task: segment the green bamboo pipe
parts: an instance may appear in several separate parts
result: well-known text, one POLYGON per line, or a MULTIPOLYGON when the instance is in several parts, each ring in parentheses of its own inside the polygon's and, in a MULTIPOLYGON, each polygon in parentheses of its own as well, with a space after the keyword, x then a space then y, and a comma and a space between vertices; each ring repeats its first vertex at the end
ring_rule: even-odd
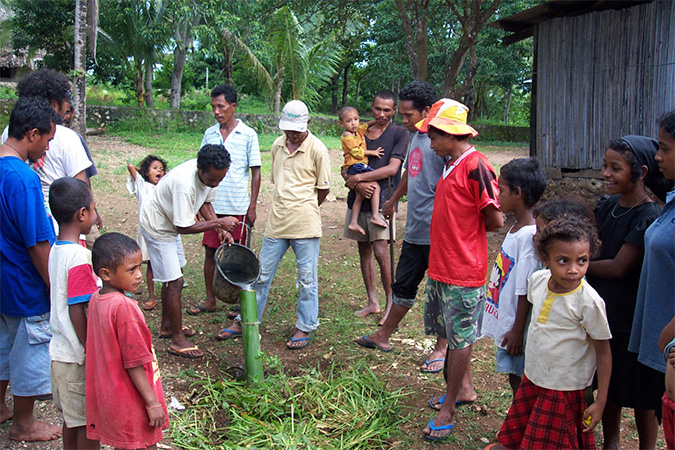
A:
POLYGON ((255 384, 263 381, 263 371, 260 350, 260 345, 259 324, 257 316, 257 310, 256 291, 248 289, 242 289, 239 295, 241 308, 242 337, 244 350, 244 358, 247 381, 248 385, 255 384))

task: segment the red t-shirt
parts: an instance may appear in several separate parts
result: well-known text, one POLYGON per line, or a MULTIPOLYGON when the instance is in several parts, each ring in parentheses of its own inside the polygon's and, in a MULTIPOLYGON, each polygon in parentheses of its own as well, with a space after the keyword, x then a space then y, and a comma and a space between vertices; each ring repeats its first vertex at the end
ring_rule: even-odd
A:
POLYGON ((144 448, 162 441, 162 429, 168 428, 168 416, 156 358, 152 345, 152 337, 137 303, 120 293, 101 295, 97 292, 92 295, 89 305, 86 350, 87 359, 85 384, 86 396, 87 437, 118 448, 144 448), (165 413, 166 421, 163 427, 150 427, 145 402, 133 383, 126 369, 143 366, 149 383, 165 413))
POLYGON ((437 184, 430 233, 431 242, 429 259, 428 276, 434 280, 448 284, 466 287, 480 287, 486 283, 487 267, 488 261, 487 242, 483 210, 487 205, 493 205, 498 208, 498 188, 496 172, 486 157, 472 148, 456 161, 456 165, 447 176, 440 178, 437 184))

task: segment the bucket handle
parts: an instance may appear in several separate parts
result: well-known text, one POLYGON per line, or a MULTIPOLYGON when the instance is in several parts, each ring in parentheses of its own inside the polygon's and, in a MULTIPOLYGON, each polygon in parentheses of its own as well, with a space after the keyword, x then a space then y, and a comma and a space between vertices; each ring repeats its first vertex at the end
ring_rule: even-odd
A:
POLYGON ((245 227, 247 231, 246 236, 246 243, 242 243, 240 239, 239 242, 235 241, 235 243, 242 245, 250 249, 251 249, 252 235, 252 228, 247 222, 246 218, 244 218, 244 220, 240 222, 240 225, 242 230, 242 232, 245 227))

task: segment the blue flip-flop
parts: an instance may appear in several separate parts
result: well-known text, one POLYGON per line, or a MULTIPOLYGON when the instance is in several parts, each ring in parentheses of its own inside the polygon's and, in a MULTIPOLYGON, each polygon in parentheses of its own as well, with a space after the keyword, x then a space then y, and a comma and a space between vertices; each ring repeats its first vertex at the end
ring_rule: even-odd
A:
POLYGON ((228 328, 223 328, 220 333, 216 335, 216 339, 222 341, 231 339, 242 336, 241 332, 237 332, 233 331, 228 328), (230 333, 223 336, 219 335, 222 333, 230 333))
POLYGON ((433 425, 433 419, 429 421, 429 426, 432 431, 441 431, 448 430, 450 431, 447 435, 436 437, 429 434, 425 434, 425 439, 433 441, 441 441, 446 439, 452 434, 452 430, 455 424, 454 422, 448 425, 441 426, 437 427, 433 425))
MULTIPOLYGON (((424 373, 438 373, 442 371, 443 369, 444 363, 440 368, 432 370, 426 369, 419 369, 424 373)), ((436 362, 441 362, 445 363, 445 358, 439 358, 431 361, 427 360, 424 361, 428 368, 428 366, 436 362)))
POLYGON ((290 340, 292 344, 296 342, 301 342, 303 343, 299 346, 291 346, 287 345, 287 348, 291 350, 298 350, 303 348, 307 346, 312 335, 311 336, 311 332, 307 337, 301 338, 297 338, 291 337, 290 340))
POLYGON ((393 347, 388 348, 384 348, 371 342, 368 338, 369 335, 365 335, 360 338, 364 341, 355 340, 356 343, 366 348, 372 349, 376 349, 376 348, 383 352, 391 352, 393 349, 393 347))
MULTIPOLYGON (((429 404, 432 409, 437 410, 439 409, 434 406, 442 405, 445 401, 446 397, 446 395, 442 395, 444 396, 440 397, 439 402, 436 404, 433 403, 433 397, 429 400, 429 404)), ((471 401, 463 401, 459 400, 455 402, 456 407, 457 406, 468 405, 474 403, 471 401)))

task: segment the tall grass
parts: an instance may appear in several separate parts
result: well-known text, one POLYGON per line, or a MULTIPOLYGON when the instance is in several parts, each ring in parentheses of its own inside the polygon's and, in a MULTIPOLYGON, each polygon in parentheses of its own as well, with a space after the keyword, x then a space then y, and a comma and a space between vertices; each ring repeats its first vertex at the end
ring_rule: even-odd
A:
POLYGON ((235 379, 217 380, 195 376, 194 384, 198 393, 187 410, 172 416, 171 438, 174 444, 189 450, 207 449, 268 448, 376 449, 389 447, 392 437, 399 435, 399 425, 409 418, 401 414, 399 403, 403 390, 390 391, 361 360, 349 368, 333 364, 326 370, 308 369, 300 376, 291 376, 284 372, 282 363, 275 357, 266 357, 267 374, 265 382, 251 387, 235 379))

